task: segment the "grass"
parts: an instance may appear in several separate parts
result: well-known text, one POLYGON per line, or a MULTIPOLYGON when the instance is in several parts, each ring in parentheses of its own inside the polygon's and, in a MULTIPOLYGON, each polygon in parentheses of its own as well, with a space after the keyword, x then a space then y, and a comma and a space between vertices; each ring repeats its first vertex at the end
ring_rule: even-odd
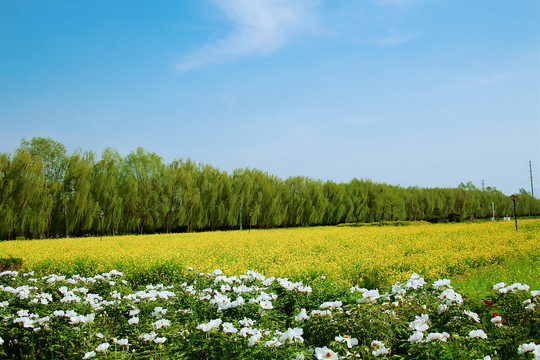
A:
POLYGON ((456 291, 465 294, 472 299, 478 300, 484 298, 492 289, 494 284, 504 281, 507 285, 515 283, 521 283, 529 285, 532 290, 540 290, 540 259, 537 257, 513 257, 500 264, 495 264, 475 269, 453 279, 452 283, 456 291))

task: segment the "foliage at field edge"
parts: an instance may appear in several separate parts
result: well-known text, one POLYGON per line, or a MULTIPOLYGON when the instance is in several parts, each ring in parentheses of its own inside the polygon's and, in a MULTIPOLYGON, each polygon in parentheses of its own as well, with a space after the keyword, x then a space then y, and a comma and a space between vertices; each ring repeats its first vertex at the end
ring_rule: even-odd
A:
MULTIPOLYGON (((0 239, 56 237, 102 233, 117 234, 170 232, 260 227, 272 227, 328 225, 350 222, 394 221, 401 220, 413 221, 452 222, 473 218, 488 218, 492 216, 492 203, 497 218, 513 214, 513 201, 492 186, 480 191, 471 182, 448 189, 405 188, 355 179, 348 183, 323 182, 299 176, 283 180, 256 169, 239 169, 230 174, 207 165, 197 164, 190 160, 176 160, 166 165, 157 154, 138 149, 123 158, 113 149, 107 147, 99 161, 92 152, 79 151, 68 156, 63 145, 48 138, 34 138, 30 141, 24 140, 14 154, 0 154, 0 239)), ((522 189, 516 203, 519 216, 540 215, 540 202, 522 189)))
POLYGON ((219 270, 197 274, 191 268, 186 270, 182 282, 153 284, 136 287, 124 279, 123 274, 115 270, 87 278, 76 275, 69 277, 53 274, 38 278, 31 272, 7 271, 0 273, 0 356, 11 359, 173 359, 314 359, 360 358, 365 359, 531 359, 540 357, 540 345, 535 343, 540 337, 540 291, 531 289, 527 284, 494 284, 492 293, 480 303, 472 303, 454 290, 449 279, 441 279, 429 284, 414 272, 406 282, 395 284, 387 290, 343 286, 320 277, 309 283, 293 282, 286 278, 267 277, 252 271, 240 276, 226 276, 219 270))

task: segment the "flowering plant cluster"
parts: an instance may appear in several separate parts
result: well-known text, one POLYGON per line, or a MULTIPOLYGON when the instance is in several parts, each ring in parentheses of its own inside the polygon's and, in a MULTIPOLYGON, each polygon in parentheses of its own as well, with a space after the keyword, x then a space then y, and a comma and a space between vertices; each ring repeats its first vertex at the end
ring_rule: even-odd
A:
POLYGON ((0 273, 0 358, 67 359, 165 359, 174 358, 197 359, 462 359, 540 359, 540 345, 536 344, 540 338, 540 291, 531 291, 526 284, 496 284, 490 297, 480 304, 470 303, 452 287, 450 280, 444 279, 429 283, 417 274, 412 274, 407 282, 395 284, 386 291, 333 283, 322 277, 307 283, 283 278, 267 277, 252 271, 240 276, 226 276, 220 270, 198 274, 188 267, 183 281, 166 284, 151 284, 141 287, 131 285, 120 272, 114 270, 91 277, 54 275, 37 276, 32 272, 5 271, 0 273))

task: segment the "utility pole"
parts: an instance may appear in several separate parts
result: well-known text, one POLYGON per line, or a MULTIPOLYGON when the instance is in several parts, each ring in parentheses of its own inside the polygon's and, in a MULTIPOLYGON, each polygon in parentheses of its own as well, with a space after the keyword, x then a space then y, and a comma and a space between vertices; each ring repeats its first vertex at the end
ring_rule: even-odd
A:
POLYGON ((509 197, 513 200, 514 213, 515 225, 516 231, 518 230, 517 219, 516 205, 516 201, 518 196, 517 194, 513 194, 509 197))
POLYGON ((534 196, 533 182, 532 171, 532 165, 531 161, 529 161, 530 173, 531 190, 531 194, 533 198, 534 196))

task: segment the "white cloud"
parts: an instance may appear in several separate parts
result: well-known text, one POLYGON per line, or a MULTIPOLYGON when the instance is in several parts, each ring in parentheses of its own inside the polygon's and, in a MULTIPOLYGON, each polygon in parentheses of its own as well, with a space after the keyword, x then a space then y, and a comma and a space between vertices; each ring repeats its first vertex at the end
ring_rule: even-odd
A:
POLYGON ((287 44, 291 39, 300 34, 313 31, 316 27, 316 17, 314 11, 316 0, 215 0, 215 4, 224 11, 233 24, 233 29, 228 36, 212 44, 208 44, 182 57, 176 67, 180 71, 188 71, 208 64, 223 63, 245 56, 262 56, 274 52, 287 44))

